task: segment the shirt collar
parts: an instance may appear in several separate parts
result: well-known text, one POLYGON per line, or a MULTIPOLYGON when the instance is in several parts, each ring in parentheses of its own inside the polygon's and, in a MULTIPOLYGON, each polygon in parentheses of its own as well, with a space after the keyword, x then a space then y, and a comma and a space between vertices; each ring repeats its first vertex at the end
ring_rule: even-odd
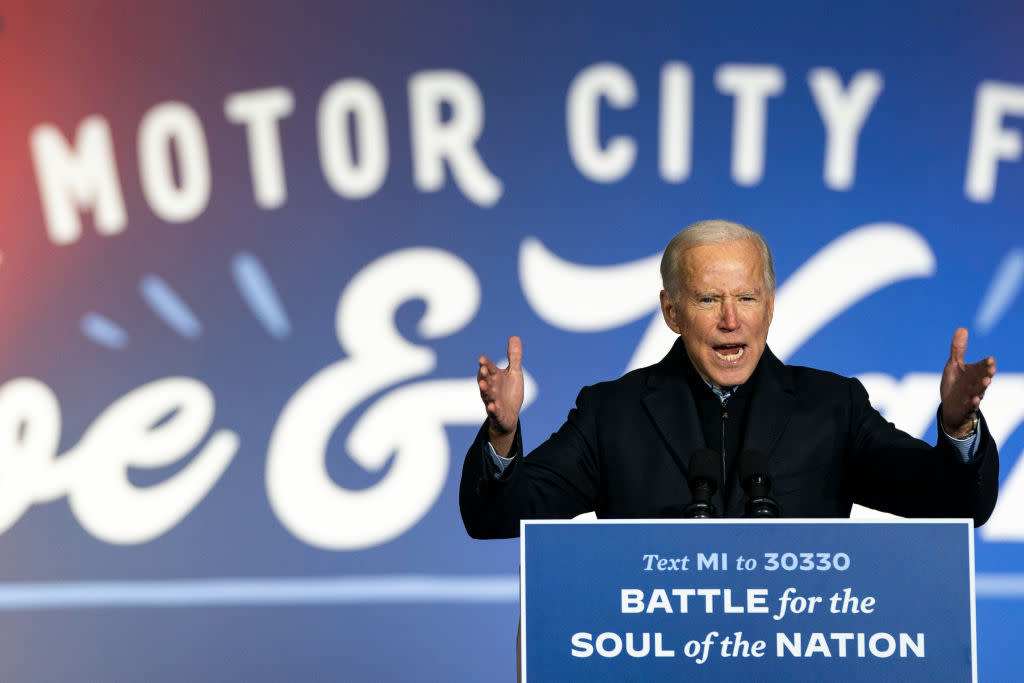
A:
POLYGON ((732 397, 738 388, 737 386, 725 388, 718 387, 708 382, 701 376, 701 380, 713 391, 723 404, 730 398, 732 397))

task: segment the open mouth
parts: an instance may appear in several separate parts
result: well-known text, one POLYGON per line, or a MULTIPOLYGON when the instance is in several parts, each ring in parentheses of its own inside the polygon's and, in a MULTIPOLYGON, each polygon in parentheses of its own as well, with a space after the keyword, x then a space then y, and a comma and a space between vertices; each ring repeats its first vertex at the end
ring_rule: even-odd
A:
POLYGON ((743 355, 746 348, 744 344, 726 344, 713 347, 714 352, 719 359, 728 362, 734 362, 739 360, 743 355))

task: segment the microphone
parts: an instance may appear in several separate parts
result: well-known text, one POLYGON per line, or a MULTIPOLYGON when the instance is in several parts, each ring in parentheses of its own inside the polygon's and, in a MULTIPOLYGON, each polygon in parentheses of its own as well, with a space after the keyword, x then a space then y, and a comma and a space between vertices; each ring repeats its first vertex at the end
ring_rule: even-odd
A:
POLYGON ((771 480, 768 474, 768 457, 763 452, 754 450, 745 450, 741 455, 739 465, 740 482, 748 498, 745 511, 745 517, 754 518, 777 518, 781 514, 777 503, 771 496, 771 480))
POLYGON ((712 518, 717 517, 717 512, 711 501, 720 484, 720 465, 719 454, 710 449, 704 448, 694 452, 690 458, 688 483, 691 491, 692 501, 686 508, 684 512, 684 518, 712 518))

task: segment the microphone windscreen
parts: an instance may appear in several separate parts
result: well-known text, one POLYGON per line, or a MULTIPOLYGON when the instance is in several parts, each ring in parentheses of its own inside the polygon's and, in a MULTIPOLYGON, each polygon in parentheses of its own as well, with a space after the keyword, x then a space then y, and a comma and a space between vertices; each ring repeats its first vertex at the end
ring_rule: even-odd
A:
POLYGON ((741 482, 745 482, 752 477, 758 475, 767 477, 769 470, 769 457, 764 453, 757 450, 744 450, 741 454, 739 462, 739 474, 741 482))
POLYGON ((689 480, 691 483, 700 479, 709 480, 720 484, 721 476, 721 464, 720 455, 712 449, 704 448, 696 451, 692 454, 689 465, 689 480))

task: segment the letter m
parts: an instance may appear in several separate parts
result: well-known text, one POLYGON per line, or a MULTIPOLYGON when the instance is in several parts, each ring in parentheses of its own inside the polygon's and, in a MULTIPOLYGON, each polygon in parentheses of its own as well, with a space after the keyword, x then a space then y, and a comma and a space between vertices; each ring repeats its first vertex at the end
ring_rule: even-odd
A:
POLYGON ((698 553, 698 570, 709 569, 716 571, 719 569, 719 553, 711 553, 709 556, 702 553, 698 553))
POLYGON ((107 121, 101 116, 91 116, 82 121, 77 130, 74 148, 70 147, 58 128, 51 124, 43 124, 35 127, 30 134, 30 143, 48 235, 53 243, 62 245, 75 242, 81 235, 80 209, 92 209, 96 228, 100 234, 111 235, 123 231, 126 223, 126 212, 114 155, 111 133, 107 121))

